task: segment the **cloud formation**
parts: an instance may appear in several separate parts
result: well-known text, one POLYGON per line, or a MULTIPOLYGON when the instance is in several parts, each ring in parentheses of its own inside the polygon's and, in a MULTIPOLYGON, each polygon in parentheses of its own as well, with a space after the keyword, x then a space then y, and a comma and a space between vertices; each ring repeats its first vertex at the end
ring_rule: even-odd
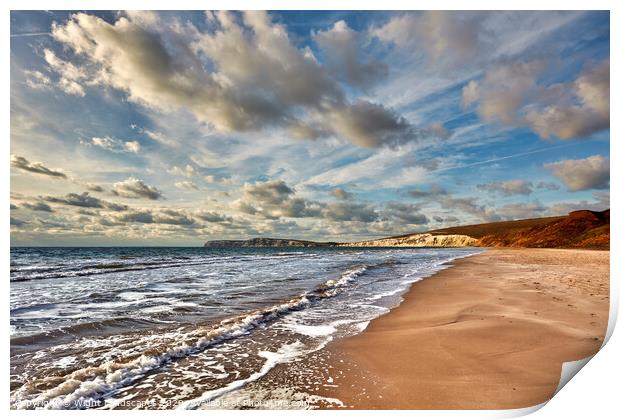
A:
POLYGON ((49 212, 49 213, 53 212, 53 209, 47 204, 39 201, 34 203, 29 203, 25 202, 20 205, 23 205, 21 206, 30 210, 37 211, 49 212))
POLYGON ((330 193, 331 195, 340 200, 345 200, 352 199, 354 195, 344 189, 340 188, 334 188, 330 193))
POLYGON ((141 209, 139 210, 133 210, 126 212, 114 214, 108 216, 108 223, 129 223, 152 224, 162 224, 182 226, 192 226, 196 222, 192 218, 180 211, 169 209, 141 209))
POLYGON ((26 222, 16 218, 12 217, 10 217, 10 225, 12 226, 19 227, 23 226, 27 224, 26 222))
POLYGON ((195 176, 199 174, 198 173, 197 171, 193 166, 188 164, 184 167, 173 166, 173 167, 166 169, 166 172, 172 175, 185 177, 190 178, 195 176))
POLYGON ((53 203, 79 207, 105 209, 115 211, 124 211, 128 209, 128 206, 120 204, 109 202, 90 195, 87 191, 80 194, 74 193, 67 194, 63 197, 58 197, 50 196, 40 197, 41 200, 53 203))
POLYGON ((254 184, 246 184, 244 187, 244 193, 251 198, 261 203, 266 203, 270 205, 276 205, 280 204, 286 200, 292 195, 294 194, 294 190, 281 180, 275 180, 273 181, 258 182, 254 184))
POLYGON ((174 184, 176 188, 184 190, 192 190, 197 191, 201 189, 197 186, 197 185, 190 181, 179 181, 174 184))
POLYGON ((483 204, 479 204, 477 197, 455 197, 449 194, 441 197, 437 200, 443 209, 453 211, 460 211, 475 217, 476 219, 488 222, 498 221, 500 218, 494 210, 483 204))
POLYGON ((409 47, 413 45, 422 47, 430 61, 435 62, 442 60, 452 64, 461 62, 465 60, 470 60, 478 54, 479 49, 483 46, 484 33, 482 25, 483 15, 477 12, 433 11, 426 11, 421 13, 405 13, 392 18, 384 24, 371 30, 371 34, 385 42, 390 42, 401 48, 409 47))
POLYGON ((543 138, 551 138, 570 139, 584 137, 609 128, 610 115, 609 98, 609 61, 605 60, 584 69, 575 81, 547 86, 539 82, 550 63, 541 59, 526 62, 506 61, 496 64, 489 69, 481 81, 472 80, 463 88, 461 102, 462 106, 467 108, 476 104, 479 116, 486 121, 496 121, 514 127, 527 127, 543 138))
POLYGON ((327 125, 334 133, 347 139, 358 146, 374 148, 384 145, 397 146, 426 137, 428 133, 409 124, 407 120, 391 110, 380 105, 364 101, 360 101, 349 106, 334 109, 325 116, 327 125))
POLYGON ((50 78, 45 74, 40 71, 36 70, 27 70, 23 72, 26 77, 26 84, 29 88, 37 90, 48 90, 52 88, 53 84, 50 78))
POLYGON ((459 211, 472 216, 479 220, 491 222, 499 220, 500 218, 493 209, 483 204, 479 204, 477 197, 456 197, 450 192, 438 185, 432 185, 430 190, 413 190, 406 192, 410 197, 418 199, 428 203, 435 202, 439 204, 441 208, 452 212, 459 211))
POLYGON ((391 202, 387 204, 383 213, 385 219, 408 225, 425 225, 429 223, 428 217, 420 212, 420 208, 419 206, 406 203, 395 202, 391 202))
POLYGON ((216 212, 203 211, 196 214, 196 216, 202 220, 212 223, 220 223, 225 222, 229 223, 233 222, 233 218, 216 212))
POLYGON ((30 163, 26 158, 19 156, 15 155, 11 155, 11 166, 20 169, 24 171, 48 176, 53 177, 66 179, 67 175, 60 170, 53 170, 44 166, 41 162, 36 162, 30 163))
POLYGON ((127 141, 115 139, 107 136, 105 137, 93 137, 91 140, 91 144, 98 147, 117 153, 126 152, 138 154, 140 150, 140 143, 136 141, 127 141))
POLYGON ((117 182, 113 184, 112 194, 127 198, 145 198, 151 200, 157 200, 162 198, 162 192, 155 187, 147 185, 142 180, 132 177, 123 181, 117 182))
POLYGON ((44 49, 44 59, 53 71, 60 76, 57 83, 58 87, 67 94, 84 97, 85 96, 85 92, 81 82, 87 78, 87 75, 84 70, 79 68, 70 62, 58 58, 54 52, 49 49, 44 49))
POLYGON ((389 202, 381 206, 371 203, 353 200, 353 195, 340 188, 332 190, 330 194, 339 199, 335 202, 326 202, 311 200, 301 197, 297 197, 295 190, 281 180, 277 180, 244 185, 244 198, 235 203, 235 208, 244 213, 252 215, 260 215, 268 219, 278 219, 282 217, 299 218, 314 218, 334 222, 363 223, 386 222, 409 225, 423 225, 428 223, 429 219, 421 213, 418 206, 405 203, 389 202))
POLYGON ((283 180, 273 180, 272 181, 258 182, 251 184, 245 184, 243 188, 244 198, 234 203, 235 207, 240 211, 247 214, 255 215, 259 214, 268 219, 277 219, 281 217, 291 217, 295 218, 316 217, 320 215, 321 207, 319 203, 295 197, 295 190, 287 185, 283 180))
POLYGON ((553 182, 548 182, 542 181, 536 184, 536 189, 540 190, 555 191, 559 190, 560 186, 557 184, 553 182))
POLYGON ((484 78, 480 81, 472 80, 463 88, 462 103, 465 107, 478 103, 478 113, 482 119, 489 121, 498 121, 508 125, 520 125, 519 110, 530 100, 534 99, 537 89, 542 89, 537 84, 537 78, 545 67, 545 63, 541 60, 534 61, 524 62, 517 61, 513 62, 505 61, 496 64, 486 71, 484 78))
POLYGON ((442 196, 448 195, 448 192, 442 187, 433 183, 430 190, 413 190, 407 191, 407 195, 413 198, 419 199, 430 198, 438 198, 442 196))
POLYGON ((600 155, 594 155, 584 159, 570 160, 559 161, 545 164, 545 168, 551 171, 553 175, 562 181, 569 191, 580 191, 592 189, 605 189, 609 188, 610 171, 610 159, 600 155))
POLYGON ((335 221, 354 221, 368 223, 379 220, 380 215, 375 206, 369 203, 353 202, 338 202, 325 205, 321 213, 324 218, 335 221))
POLYGON ((341 20, 335 23, 329 30, 314 33, 313 37, 321 49, 325 52, 327 59, 327 65, 330 72, 340 79, 353 86, 365 89, 370 87, 381 79, 387 76, 388 70, 387 66, 383 63, 377 60, 373 59, 364 60, 361 55, 364 35, 350 28, 345 21, 341 20))
POLYGON ((548 105, 541 110, 528 111, 525 118, 531 128, 543 138, 557 137, 563 139, 588 136, 601 130, 608 129, 610 124, 610 84, 609 61, 606 60, 591 68, 585 70, 569 88, 575 99, 569 103, 561 103, 548 105))
MULTIPOLYGON (((76 80, 91 86, 106 86, 125 92, 130 101, 161 111, 188 110, 200 121, 209 124, 221 133, 252 131, 271 126, 289 129, 297 135, 311 137, 334 135, 365 148, 399 144, 417 139, 413 128, 405 119, 383 105, 361 100, 349 100, 344 90, 330 72, 317 61, 310 49, 298 49, 291 43, 285 26, 273 22, 266 12, 243 12, 240 18, 234 12, 207 13, 208 31, 202 32, 192 25, 179 25, 174 33, 160 33, 152 22, 133 15, 109 23, 98 17, 84 13, 76 13, 64 24, 53 24, 52 37, 67 46, 86 63, 82 68, 69 70, 76 80)), ((338 24, 329 31, 317 33, 317 40, 326 50, 328 57, 340 57, 334 65, 345 82, 351 85, 367 85, 385 71, 384 66, 374 61, 362 62, 352 46, 359 45, 358 35, 343 24, 338 24)), ((51 69, 59 73, 66 68, 62 62, 52 61, 51 69)))
POLYGON ((530 195, 533 191, 533 187, 532 183, 527 181, 521 180, 511 180, 507 181, 497 181, 485 184, 481 184, 477 185, 478 189, 492 193, 498 193, 504 196, 523 195, 530 195))
POLYGON ((86 183, 85 186, 89 191, 96 192, 103 192, 105 191, 104 187, 101 186, 97 184, 91 183, 86 183))

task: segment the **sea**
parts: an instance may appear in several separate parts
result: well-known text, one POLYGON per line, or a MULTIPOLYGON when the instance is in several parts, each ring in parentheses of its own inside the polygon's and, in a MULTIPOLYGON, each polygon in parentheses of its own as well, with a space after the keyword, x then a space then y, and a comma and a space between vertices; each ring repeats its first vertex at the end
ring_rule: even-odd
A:
MULTIPOLYGON (((322 349, 332 341, 361 333, 371 321, 398 306, 410 285, 448 266, 453 260, 480 252, 472 248, 205 248, 192 247, 35 248, 11 248, 10 269, 10 404, 13 409, 118 409, 123 408, 184 409, 200 408, 224 399, 232 392, 242 391, 280 365, 290 363, 322 349)), ((306 395, 299 408, 312 408, 322 395, 306 395)))

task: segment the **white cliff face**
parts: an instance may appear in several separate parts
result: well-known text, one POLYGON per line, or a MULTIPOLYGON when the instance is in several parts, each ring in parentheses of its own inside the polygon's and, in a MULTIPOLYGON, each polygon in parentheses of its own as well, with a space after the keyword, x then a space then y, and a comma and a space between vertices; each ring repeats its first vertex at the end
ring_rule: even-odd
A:
POLYGON ((466 235, 453 235, 422 233, 424 234, 413 234, 396 238, 385 238, 365 241, 346 243, 324 242, 316 242, 286 239, 260 238, 256 238, 245 240, 217 240, 207 241, 204 246, 207 247, 331 247, 335 246, 346 247, 442 247, 446 248, 480 246, 479 241, 476 239, 466 235))
POLYGON ((469 247, 478 245, 478 240, 466 235, 435 235, 427 233, 423 234, 416 234, 395 238, 389 238, 340 244, 338 246, 371 247, 469 247))

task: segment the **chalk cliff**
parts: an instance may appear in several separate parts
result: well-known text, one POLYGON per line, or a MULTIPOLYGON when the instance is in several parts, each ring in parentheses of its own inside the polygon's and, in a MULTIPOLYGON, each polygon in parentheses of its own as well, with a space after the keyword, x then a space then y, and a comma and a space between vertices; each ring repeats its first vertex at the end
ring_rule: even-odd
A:
POLYGON ((364 247, 461 247, 476 246, 478 241, 470 236, 464 235, 437 235, 426 233, 421 234, 414 234, 397 237, 339 244, 339 246, 364 247))

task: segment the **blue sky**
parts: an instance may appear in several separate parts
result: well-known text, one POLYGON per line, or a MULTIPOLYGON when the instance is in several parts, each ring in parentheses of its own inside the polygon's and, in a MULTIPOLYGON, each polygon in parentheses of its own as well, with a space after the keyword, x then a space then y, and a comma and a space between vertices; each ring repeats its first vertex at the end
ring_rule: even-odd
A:
POLYGON ((11 245, 199 245, 207 239, 265 236, 333 240, 351 240, 420 231, 452 225, 555 215, 583 208, 600 210, 609 207, 609 12, 246 12, 24 12, 11 12, 11 245))

